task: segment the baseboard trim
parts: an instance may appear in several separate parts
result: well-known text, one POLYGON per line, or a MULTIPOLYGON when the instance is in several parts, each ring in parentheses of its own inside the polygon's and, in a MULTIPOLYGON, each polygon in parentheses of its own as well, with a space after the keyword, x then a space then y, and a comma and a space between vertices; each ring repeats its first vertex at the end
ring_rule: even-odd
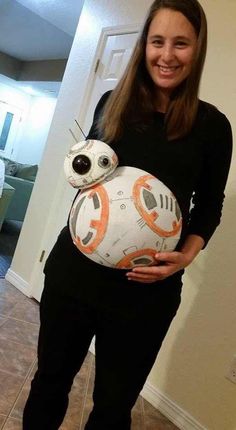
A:
POLYGON ((8 270, 6 274, 5 279, 8 281, 19 290, 24 294, 29 297, 30 296, 29 293, 30 287, 28 283, 16 273, 13 270, 9 269, 8 270))
POLYGON ((189 414, 176 404, 147 381, 141 393, 141 396, 150 403, 157 409, 174 424, 182 430, 208 430, 204 427, 189 414))
POLYGON ((89 350, 94 356, 95 354, 95 337, 93 337, 93 338, 90 345, 89 350))

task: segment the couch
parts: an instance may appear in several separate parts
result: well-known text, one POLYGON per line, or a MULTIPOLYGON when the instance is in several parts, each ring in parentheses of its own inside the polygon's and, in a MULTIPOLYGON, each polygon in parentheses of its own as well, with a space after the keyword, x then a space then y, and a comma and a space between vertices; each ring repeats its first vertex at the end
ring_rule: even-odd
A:
POLYGON ((4 161, 5 167, 5 183, 9 186, 14 189, 14 194, 9 202, 8 207, 4 215, 4 220, 10 220, 23 221, 25 216, 29 201, 31 195, 35 180, 38 169, 37 165, 24 164, 8 159, 9 158, 0 157, 4 161))

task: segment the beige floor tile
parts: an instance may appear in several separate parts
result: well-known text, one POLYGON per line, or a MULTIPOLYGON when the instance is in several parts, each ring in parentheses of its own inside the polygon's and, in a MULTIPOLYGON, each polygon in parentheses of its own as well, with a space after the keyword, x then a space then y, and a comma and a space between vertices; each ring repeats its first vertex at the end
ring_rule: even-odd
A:
POLYGON ((3 415, 0 415, 0 429, 4 428, 3 427, 4 422, 5 423, 7 417, 3 415))
POLYGON ((22 425, 21 421, 16 419, 10 418, 8 418, 4 426, 3 425, 3 430, 22 430, 22 425))
POLYGON ((144 426, 143 407, 143 400, 141 396, 139 396, 133 408, 132 413, 132 423, 131 430, 144 430, 144 426))
POLYGON ((144 412, 145 430, 180 430, 172 423, 162 414, 150 404, 146 401, 145 400, 143 401, 144 407, 144 412))
POLYGON ((37 324, 28 323, 8 318, 0 327, 0 339, 6 339, 32 347, 36 347, 37 343, 39 327, 37 324))
POLYGON ((33 366, 31 371, 25 382, 17 400, 12 411, 11 410, 10 416, 17 419, 22 419, 23 411, 30 389, 31 381, 34 375, 37 368, 37 364, 37 360, 35 360, 36 364, 33 366))
POLYGON ((28 397, 30 387, 28 386, 24 386, 24 387, 20 393, 20 394, 14 407, 10 414, 10 417, 21 420, 23 415, 23 412, 26 401, 28 397))
POLYGON ((35 347, 34 349, 30 347, 4 339, 0 339, 0 370, 8 372, 22 377, 26 376, 35 358, 35 347))
POLYGON ((8 316, 13 310, 16 305, 16 303, 5 299, 0 298, 0 312, 1 316, 8 316))
POLYGON ((1 299, 3 299, 11 301, 15 303, 17 303, 20 301, 25 299, 25 295, 22 293, 8 282, 8 281, 4 279, 0 279, 0 295, 1 299))
POLYGON ((0 317, 0 326, 6 321, 6 317, 0 317))
POLYGON ((84 405, 83 413, 81 421, 81 430, 84 429, 85 424, 87 421, 90 413, 93 407, 93 403, 92 396, 94 384, 95 373, 94 362, 94 357, 95 356, 91 355, 91 359, 90 366, 88 372, 88 377, 86 391, 86 395, 84 405))
POLYGON ((1 386, 0 395, 0 414, 4 415, 8 415, 20 391, 23 384, 24 380, 23 378, 18 376, 12 375, 6 372, 0 371, 0 388, 1 386))
POLYGON ((85 392, 82 386, 76 387, 74 386, 70 394, 68 410, 62 425, 60 428, 62 430, 78 430, 81 420, 83 411, 85 395, 85 392))
POLYGON ((144 430, 144 419, 141 411, 137 410, 134 409, 132 412, 132 421, 131 430, 144 430))
POLYGON ((80 430, 84 429, 84 427, 88 419, 90 413, 93 407, 93 403, 91 398, 86 398, 85 406, 84 407, 82 419, 81 424, 80 430))
POLYGON ((35 302, 35 301, 31 299, 25 298, 25 300, 18 303, 15 306, 10 312, 8 315, 16 319, 18 319, 27 322, 39 324, 39 304, 35 302))

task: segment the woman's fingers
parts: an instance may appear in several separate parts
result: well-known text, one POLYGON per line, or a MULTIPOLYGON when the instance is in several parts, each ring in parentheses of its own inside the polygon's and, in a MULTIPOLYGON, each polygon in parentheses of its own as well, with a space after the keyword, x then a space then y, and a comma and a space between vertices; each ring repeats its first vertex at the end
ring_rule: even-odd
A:
POLYGON ((143 282, 153 282, 164 279, 173 274, 182 268, 183 265, 182 262, 183 257, 181 252, 163 252, 161 253, 157 253, 155 257, 157 264, 152 266, 141 266, 133 268, 132 271, 126 273, 127 278, 132 281, 143 282))

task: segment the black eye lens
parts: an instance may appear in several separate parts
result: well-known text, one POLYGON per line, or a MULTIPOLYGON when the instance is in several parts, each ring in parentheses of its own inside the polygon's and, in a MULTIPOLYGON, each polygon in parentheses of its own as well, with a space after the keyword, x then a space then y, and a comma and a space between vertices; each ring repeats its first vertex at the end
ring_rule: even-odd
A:
POLYGON ((82 155, 79 155, 74 159, 72 164, 73 170, 77 173, 81 175, 84 175, 89 172, 89 171, 91 167, 91 161, 86 155, 80 154, 82 155))
POLYGON ((103 168, 109 167, 110 165, 110 159, 106 156, 100 156, 98 160, 98 165, 103 168))

